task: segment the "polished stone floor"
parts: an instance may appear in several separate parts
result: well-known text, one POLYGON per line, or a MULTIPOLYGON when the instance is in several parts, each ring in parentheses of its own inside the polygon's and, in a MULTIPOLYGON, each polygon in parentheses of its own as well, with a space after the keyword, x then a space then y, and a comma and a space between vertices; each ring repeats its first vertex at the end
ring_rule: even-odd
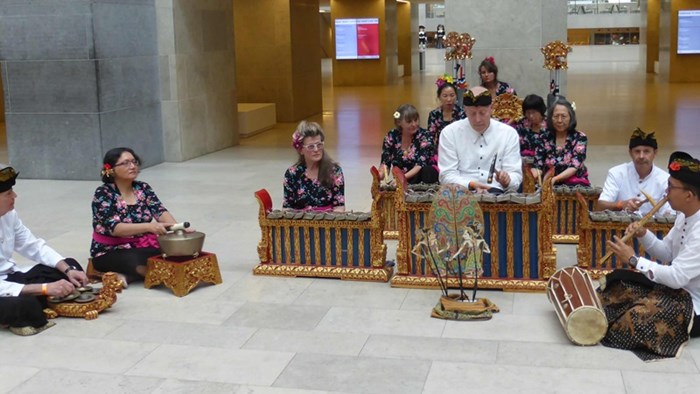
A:
MULTIPOLYGON (((250 273, 257 261, 258 205, 252 193, 266 187, 280 206, 282 173, 295 159, 289 140, 294 124, 279 124, 276 128, 242 141, 241 145, 182 163, 166 163, 142 170, 141 179, 150 183, 177 219, 189 221, 207 236, 204 249, 216 253, 222 270, 223 285, 200 287, 181 299, 165 288, 147 289, 133 283, 110 310, 94 321, 60 318, 56 327, 34 337, 19 337, 0 329, 0 392, 208 393, 465 393, 557 392, 562 393, 695 393, 700 385, 700 340, 691 341, 680 358, 647 364, 629 352, 601 347, 575 347, 568 340, 544 294, 482 291, 502 309, 490 322, 455 322, 430 319, 430 310, 438 298, 438 291, 391 288, 388 284, 254 276, 250 273)), ((636 126, 658 131, 661 146, 658 162, 663 165, 672 149, 683 148, 699 156, 700 84, 669 85, 641 72, 636 52, 608 53, 579 50, 572 54, 567 95, 577 102, 580 128, 590 135, 589 164, 593 184, 602 184, 608 167, 627 160, 625 142, 636 126)), ((341 163, 345 171, 348 209, 369 210, 369 167, 378 162, 381 139, 391 125, 391 114, 401 102, 415 102, 424 120, 435 105, 433 80, 441 72, 440 53, 430 52, 427 70, 390 87, 324 88, 324 113, 311 119, 321 122, 328 133, 328 152, 341 163)), ((91 227, 90 200, 98 181, 19 180, 16 207, 26 225, 65 255, 87 260, 91 227)), ((575 265, 575 247, 558 245, 558 266, 575 265)), ((389 240, 389 258, 394 259, 395 242, 389 240)))

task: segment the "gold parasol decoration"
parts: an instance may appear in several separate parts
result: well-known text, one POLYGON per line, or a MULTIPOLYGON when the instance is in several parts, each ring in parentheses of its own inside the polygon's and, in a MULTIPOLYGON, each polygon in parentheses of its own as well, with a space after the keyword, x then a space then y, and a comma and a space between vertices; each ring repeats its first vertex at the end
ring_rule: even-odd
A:
POLYGON ((568 53, 572 51, 572 47, 558 40, 549 43, 540 49, 545 56, 545 62, 543 67, 552 70, 568 69, 567 57, 568 53))
POLYGON ((445 60, 455 60, 472 59, 472 49, 475 43, 476 39, 467 33, 448 32, 444 40, 444 44, 448 49, 445 54, 445 60))

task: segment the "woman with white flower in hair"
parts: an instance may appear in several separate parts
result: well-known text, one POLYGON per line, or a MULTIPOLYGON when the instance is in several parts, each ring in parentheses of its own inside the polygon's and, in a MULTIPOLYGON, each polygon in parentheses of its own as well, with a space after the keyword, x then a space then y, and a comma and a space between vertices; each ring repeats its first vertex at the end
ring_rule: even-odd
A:
POLYGON ((319 124, 313 122, 301 121, 292 136, 292 145, 298 154, 298 161, 285 172, 283 184, 284 190, 284 196, 283 207, 291 209, 322 211, 345 211, 344 178, 341 167, 331 159, 324 149, 324 143, 325 137, 322 129, 319 124))
POLYGON ((419 115, 415 107, 409 104, 402 104, 393 115, 395 126, 385 137, 382 149, 381 161, 380 178, 383 179, 393 167, 399 168, 404 174, 409 183, 438 183, 438 172, 432 165, 432 161, 435 156, 436 150, 434 139, 427 131, 419 126, 419 115))
POLYGON ((545 172, 552 168, 554 169, 552 184, 580 185, 590 186, 587 169, 584 163, 587 149, 587 136, 582 132, 576 129, 577 124, 574 106, 562 96, 559 96, 549 108, 546 117, 547 129, 541 136, 541 145, 536 153, 535 166, 545 172))

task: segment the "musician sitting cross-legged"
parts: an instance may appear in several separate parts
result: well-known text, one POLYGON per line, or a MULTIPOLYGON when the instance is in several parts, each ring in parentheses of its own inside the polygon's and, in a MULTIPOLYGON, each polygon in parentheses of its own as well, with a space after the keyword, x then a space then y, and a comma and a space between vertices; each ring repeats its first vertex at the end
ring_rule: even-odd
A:
POLYGON ((677 349, 663 356, 674 357, 687 339, 688 332, 691 337, 700 337, 700 161, 683 152, 676 152, 671 155, 669 166, 670 177, 667 186, 667 197, 671 207, 677 211, 678 215, 673 227, 663 240, 658 239, 654 234, 636 223, 631 224, 627 231, 637 237, 648 253, 666 264, 657 263, 635 253, 634 249, 616 237, 607 244, 620 260, 627 263, 644 275, 624 270, 617 270, 607 276, 605 289, 600 292, 602 304, 606 307, 610 326, 603 344, 631 349, 635 346, 651 348, 658 354, 664 353, 670 344, 676 343, 677 349), (628 309, 621 306, 626 303, 630 305, 628 309))
POLYGON ((17 196, 13 189, 18 173, 11 167, 0 164, 0 230, 2 237, 0 244, 0 324, 9 327, 10 331, 18 335, 33 335, 53 326, 54 322, 48 322, 42 310, 47 306, 47 296, 62 297, 70 295, 76 288, 88 284, 88 279, 78 262, 71 258, 64 258, 54 250, 42 239, 35 237, 29 229, 23 224, 14 208, 15 200, 17 196), (19 266, 12 257, 15 252, 38 264, 30 266, 19 266))
POLYGON ((482 87, 474 87, 465 93, 463 102, 468 118, 454 122, 443 129, 439 142, 438 164, 440 171, 440 183, 457 183, 479 193, 487 192, 500 193, 506 190, 517 190, 523 179, 519 138, 514 128, 491 118, 492 110, 492 98, 488 90, 482 87))
MULTIPOLYGON (((629 154, 632 161, 614 167, 609 170, 603 189, 598 201, 598 210, 608 210, 636 212, 643 216, 652 209, 652 203, 646 200, 642 192, 646 193, 656 201, 660 200, 664 195, 669 174, 654 164, 654 159, 657 153, 658 145, 653 132, 647 133, 638 128, 631 135, 629 143, 629 154)), ((667 203, 659 210, 660 214, 672 212, 671 206, 667 203)))

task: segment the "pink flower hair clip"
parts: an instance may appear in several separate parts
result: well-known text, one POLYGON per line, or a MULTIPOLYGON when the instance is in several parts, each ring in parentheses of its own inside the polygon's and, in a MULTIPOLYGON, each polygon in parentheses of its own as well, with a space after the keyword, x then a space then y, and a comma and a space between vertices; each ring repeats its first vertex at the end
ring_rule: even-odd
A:
POLYGON ((303 134, 299 132, 295 131, 292 136, 292 144, 293 148, 300 151, 303 145, 303 134))

